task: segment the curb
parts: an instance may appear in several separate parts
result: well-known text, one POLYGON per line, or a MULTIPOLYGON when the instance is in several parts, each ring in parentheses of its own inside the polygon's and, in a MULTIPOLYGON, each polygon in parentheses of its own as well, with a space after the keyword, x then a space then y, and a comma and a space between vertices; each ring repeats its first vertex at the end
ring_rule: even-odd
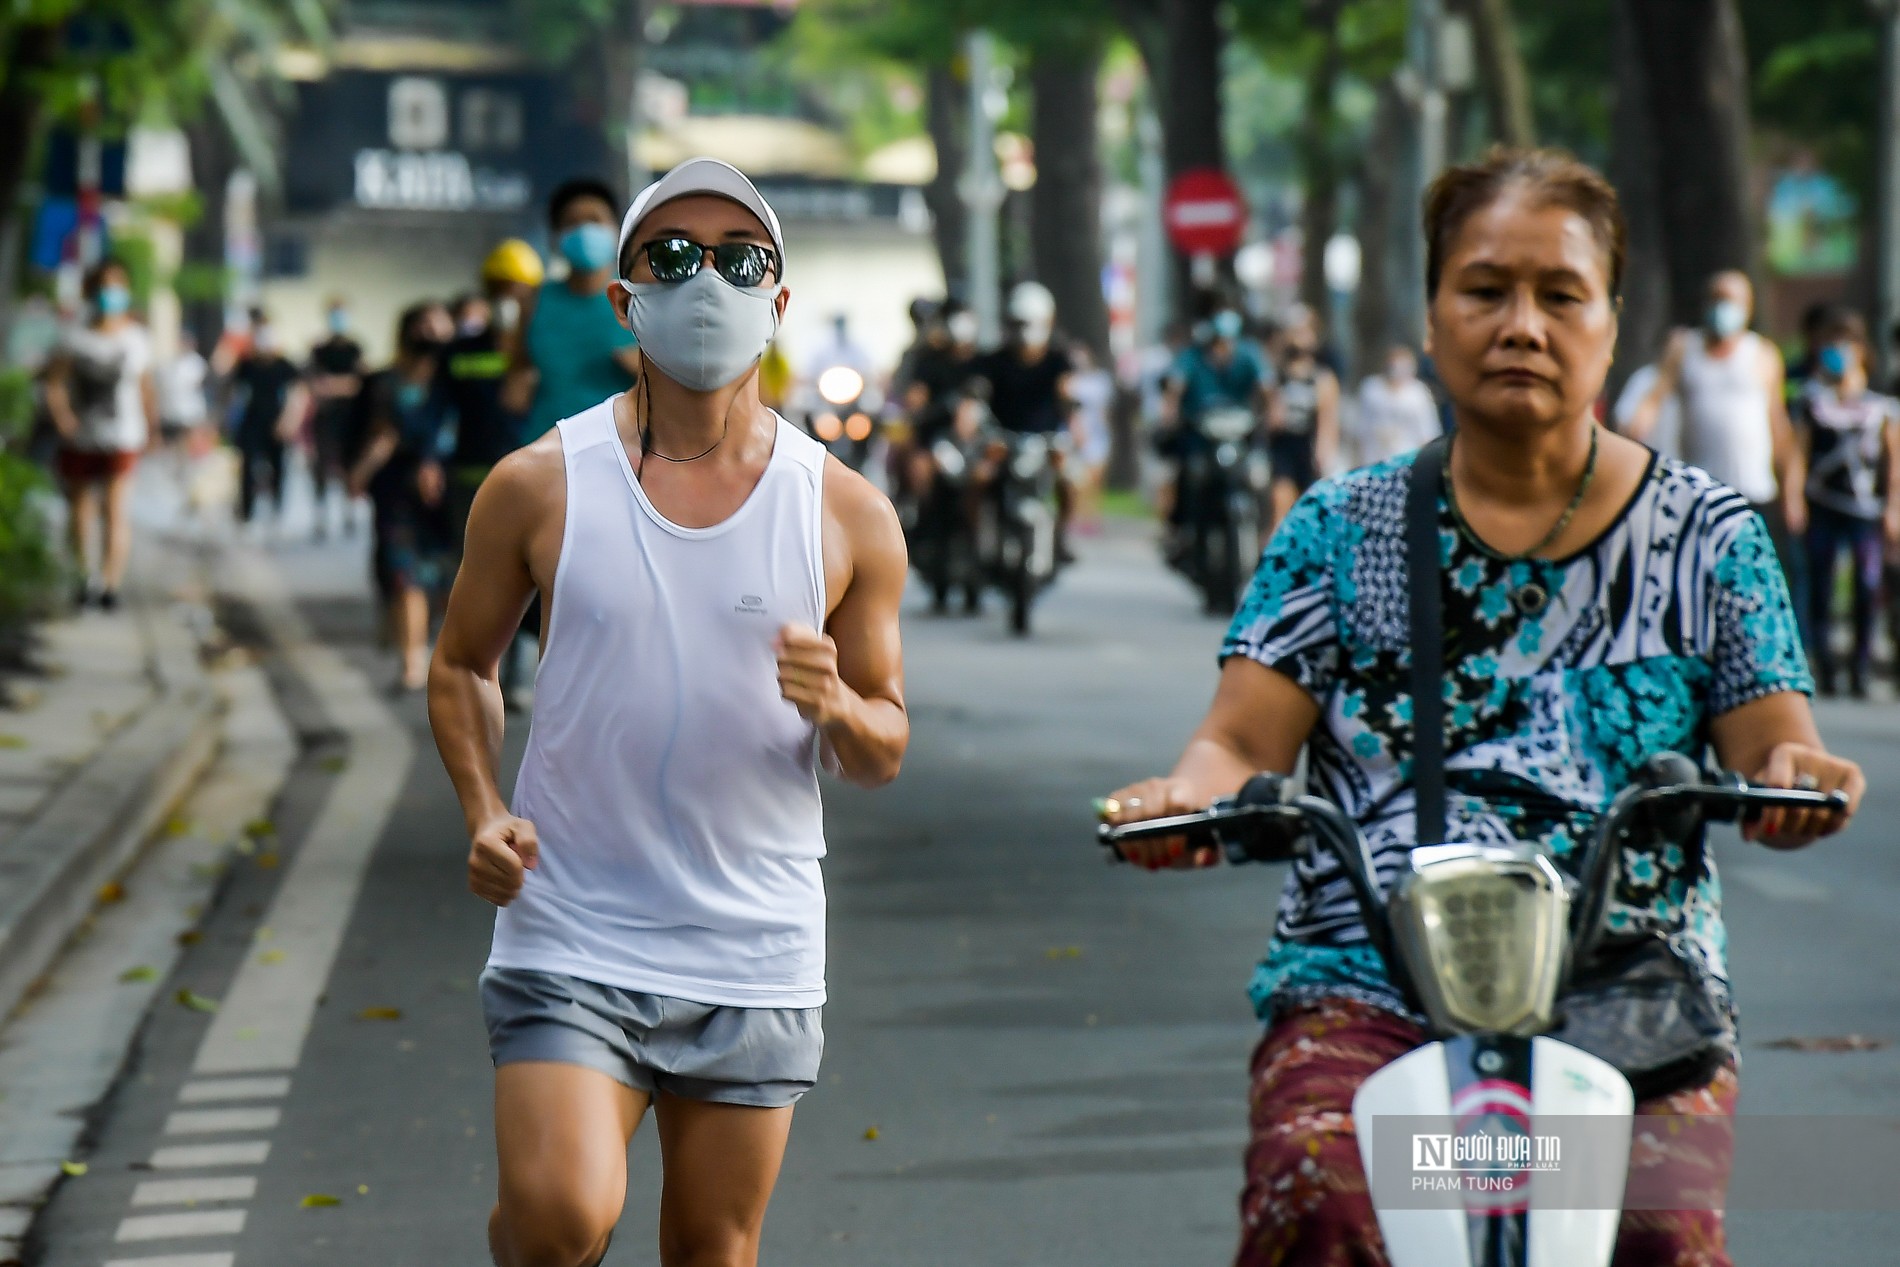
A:
POLYGON ((92 910, 99 889, 123 871, 209 765, 217 750, 220 715, 217 701, 189 633, 156 604, 139 604, 134 614, 147 643, 148 666, 158 686, 156 697, 115 733, 0 849, 0 1019, 10 1016, 92 910))

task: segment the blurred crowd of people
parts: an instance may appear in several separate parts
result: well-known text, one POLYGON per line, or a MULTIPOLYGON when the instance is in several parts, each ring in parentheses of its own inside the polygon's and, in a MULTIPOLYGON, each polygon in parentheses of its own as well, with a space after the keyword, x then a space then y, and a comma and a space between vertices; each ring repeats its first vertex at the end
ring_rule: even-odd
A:
MULTIPOLYGON (((637 380, 640 353, 604 294, 613 272, 618 212, 611 188, 585 178, 562 185, 547 204, 549 241, 563 265, 554 279, 526 241, 505 240, 486 257, 466 294, 414 303, 400 314, 391 362, 370 366, 342 296, 329 302, 326 335, 307 350, 286 347, 266 310, 253 308, 204 353, 186 336, 162 363, 134 309, 129 270, 109 259, 86 274, 83 313, 63 330, 41 373, 43 450, 67 493, 81 604, 117 605, 130 556, 129 485, 140 454, 156 448, 183 474, 224 441, 235 458, 237 520, 282 514, 288 455, 300 450, 315 481, 317 536, 352 531, 367 509, 375 577, 405 688, 423 685, 431 611, 452 580, 469 508, 486 473, 508 452, 637 380)), ((831 441, 844 413, 876 430, 876 476, 897 500, 920 497, 935 476, 934 445, 986 426, 1049 437, 1061 468, 1058 544, 1065 559, 1069 532, 1099 532, 1103 483, 1117 443, 1116 411, 1133 416, 1121 439, 1176 465, 1208 442, 1202 424, 1219 411, 1246 411, 1272 471, 1261 522, 1268 533, 1316 478, 1413 451, 1454 423, 1424 359, 1402 343, 1383 349, 1374 372, 1350 389, 1318 315, 1299 305, 1267 324, 1219 304, 1113 372, 1087 343, 1063 334, 1052 293, 1031 281, 1008 292, 1003 339, 983 347, 977 315, 955 299, 914 302, 915 340, 888 375, 855 343, 842 313, 799 368, 774 343, 759 367, 762 400, 831 441), (843 380, 851 400, 826 403, 843 380)), ((1744 274, 1713 277, 1702 327, 1675 332, 1659 360, 1632 375, 1604 421, 1658 449, 1703 467, 1743 494, 1766 518, 1799 608, 1823 692, 1845 689, 1867 694, 1882 607, 1900 630, 1900 399, 1874 389, 1875 359, 1865 319, 1842 305, 1818 305, 1807 314, 1799 357, 1787 366, 1775 344, 1751 330, 1754 296, 1744 274), (1846 637, 1836 636, 1836 572, 1845 558, 1846 637)), ((1154 498, 1164 525, 1181 523, 1172 485, 1163 480, 1154 498)))

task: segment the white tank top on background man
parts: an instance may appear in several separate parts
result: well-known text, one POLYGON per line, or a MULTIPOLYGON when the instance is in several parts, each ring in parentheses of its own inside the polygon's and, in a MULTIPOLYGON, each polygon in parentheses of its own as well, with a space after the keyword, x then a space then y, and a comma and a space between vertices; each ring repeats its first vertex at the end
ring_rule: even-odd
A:
POLYGON ((725 522, 696 530, 671 523, 648 500, 625 456, 610 401, 559 423, 567 486, 566 518, 528 746, 517 781, 512 811, 539 829, 539 860, 516 901, 499 911, 489 965, 558 973, 621 988, 725 1006, 807 1008, 824 1003, 825 905, 819 864, 825 850, 819 786, 820 736, 780 692, 774 640, 788 622, 823 629, 827 610, 822 538, 825 448, 780 418, 772 458, 750 497, 725 522))
POLYGON ((1685 461, 1704 470, 1757 506, 1774 501, 1779 488, 1774 464, 1771 404, 1765 377, 1761 336, 1747 330, 1738 336, 1737 347, 1720 359, 1709 354, 1706 334, 1692 333, 1685 341, 1679 381, 1682 456, 1685 461))

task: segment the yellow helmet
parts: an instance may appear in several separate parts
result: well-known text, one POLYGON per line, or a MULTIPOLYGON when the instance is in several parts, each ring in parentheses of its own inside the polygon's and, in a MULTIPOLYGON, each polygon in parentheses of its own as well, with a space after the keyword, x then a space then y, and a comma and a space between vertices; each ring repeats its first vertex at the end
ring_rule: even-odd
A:
POLYGON ((484 261, 481 272, 483 279, 523 284, 532 287, 538 287, 544 279, 544 267, 541 259, 533 247, 521 239, 510 238, 497 245, 484 261))

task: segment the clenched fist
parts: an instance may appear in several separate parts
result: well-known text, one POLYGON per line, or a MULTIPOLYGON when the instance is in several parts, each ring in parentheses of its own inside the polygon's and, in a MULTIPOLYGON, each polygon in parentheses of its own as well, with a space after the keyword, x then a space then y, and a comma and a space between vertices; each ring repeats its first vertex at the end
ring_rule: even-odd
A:
POLYGON ((521 891, 527 871, 535 869, 538 862, 538 834, 532 822, 504 813, 489 821, 474 833, 468 861, 469 887, 475 895, 499 907, 508 906, 521 891))
POLYGON ((779 683, 782 697, 796 706, 802 717, 822 729, 842 716, 853 694, 839 676, 836 644, 833 639, 805 625, 789 624, 781 629, 775 644, 779 683))

